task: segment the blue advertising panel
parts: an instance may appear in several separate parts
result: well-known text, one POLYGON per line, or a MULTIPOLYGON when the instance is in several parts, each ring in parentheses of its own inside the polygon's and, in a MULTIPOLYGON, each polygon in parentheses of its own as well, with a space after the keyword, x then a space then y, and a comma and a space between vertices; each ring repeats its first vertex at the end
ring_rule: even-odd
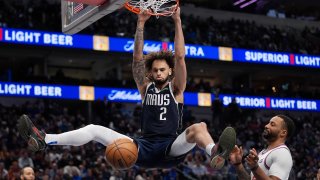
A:
POLYGON ((319 68, 320 66, 320 57, 315 56, 303 55, 291 54, 290 57, 291 58, 293 63, 295 64, 293 65, 302 66, 311 67, 315 68, 319 68))
MULTIPOLYGON (((186 57, 195 58, 203 58, 213 60, 218 60, 219 58, 219 56, 218 47, 210 46, 203 46, 186 44, 185 47, 186 57)), ((170 43, 164 42, 162 43, 166 50, 166 48, 167 48, 171 50, 174 50, 174 43, 170 43)))
POLYGON ((290 55, 289 53, 271 52, 262 51, 250 50, 241 49, 233 48, 233 61, 240 62, 254 63, 267 64, 287 65, 291 65, 292 63, 291 58, 290 60, 290 55))
MULTIPOLYGON (((190 45, 186 44, 185 47, 186 53, 186 57, 196 58, 200 58, 213 59, 218 60, 218 48, 216 47, 210 46, 206 46, 190 45)), ((109 46, 110 51, 125 52, 133 52, 134 46, 134 39, 109 37, 109 46)), ((162 49, 167 49, 174 50, 174 44, 172 43, 156 41, 151 41, 145 40, 144 43, 144 48, 143 46, 144 53, 159 51, 162 49)))
MULTIPOLYGON (((134 46, 134 41, 133 39, 125 38, 121 38, 109 37, 109 42, 110 48, 109 46, 110 51, 125 52, 133 52, 134 46)), ((160 51, 162 48, 162 43, 158 41, 146 41, 148 40, 144 41, 144 46, 143 48, 144 52, 149 52, 160 51)))
POLYGON ((15 29, 0 28, 0 41, 9 43, 26 44, 30 45, 47 46, 52 46, 68 48, 76 48, 89 49, 93 49, 93 36, 85 35, 67 35, 60 33, 55 33, 40 31, 31 31, 27 30, 15 29))
POLYGON ((233 57, 233 61, 240 62, 252 63, 269 64, 283 65, 300 66, 319 68, 320 66, 320 57, 316 56, 305 55, 288 53, 274 52, 263 51, 251 50, 232 48, 233 57))
POLYGON ((198 94, 196 93, 185 92, 184 95, 184 103, 185 105, 198 106, 198 94))
POLYGON ((249 96, 227 95, 220 95, 219 97, 221 100, 224 106, 227 106, 232 100, 234 98, 241 108, 252 108, 267 109, 288 110, 310 111, 320 111, 320 101, 318 100, 293 99, 285 98, 265 97, 249 96))
POLYGON ((137 89, 125 89, 115 88, 111 88, 95 87, 94 91, 95 97, 94 99, 97 100, 99 99, 102 100, 106 98, 110 101, 121 102, 141 102, 141 97, 137 89))
MULTIPOLYGON (((19 29, 0 28, 0 42, 23 44, 43 46, 51 46, 67 48, 77 48, 101 51, 132 52, 134 45, 134 39, 130 38, 120 38, 103 36, 81 35, 67 35, 60 33, 56 33, 41 31, 34 31, 19 29)), ((232 61, 250 63, 269 64, 293 66, 299 66, 316 68, 320 68, 320 57, 307 55, 278 52, 273 52, 232 48, 226 47, 204 46, 186 44, 185 47, 186 53, 186 57, 193 58, 201 58, 213 60, 232 61)), ((146 40, 144 44, 144 51, 145 53, 157 51, 164 49, 169 49, 174 50, 174 43, 170 42, 150 41, 146 40)))
MULTIPOLYGON (((107 99, 110 101, 121 102, 129 102, 136 103, 141 102, 141 96, 137 89, 129 89, 115 88, 111 88, 95 87, 95 100, 99 100, 98 99, 102 100, 106 98, 107 99)), ((198 104, 198 100, 197 93, 186 93, 184 94, 185 98, 184 97, 185 102, 183 102, 187 105, 197 106, 198 104)))
MULTIPOLYGON (((141 102, 141 97, 137 89, 112 88, 108 88, 88 86, 70 86, 50 84, 13 83, 9 82, 0 82, 0 96, 11 96, 41 98, 71 99, 78 100, 94 101, 95 100, 102 100, 106 98, 110 101, 136 103, 141 102)), ((237 104, 242 108, 272 109, 279 110, 315 111, 320 111, 320 100, 315 100, 297 99, 256 96, 248 96, 234 95, 220 94, 219 97, 225 107, 235 99, 237 104)), ((215 94, 203 93, 184 92, 184 104, 194 106, 211 106, 211 102, 215 94)))
POLYGON ((0 82, 0 96, 20 96, 31 97, 48 98, 69 99, 74 99, 78 100, 79 98, 79 87, 77 86, 52 85, 38 84, 29 84, 0 82))
POLYGON ((220 94, 219 97, 222 102, 224 106, 226 106, 230 103, 231 103, 234 97, 238 105, 243 108, 264 108, 266 107, 266 103, 264 98, 263 97, 247 96, 224 95, 220 94))

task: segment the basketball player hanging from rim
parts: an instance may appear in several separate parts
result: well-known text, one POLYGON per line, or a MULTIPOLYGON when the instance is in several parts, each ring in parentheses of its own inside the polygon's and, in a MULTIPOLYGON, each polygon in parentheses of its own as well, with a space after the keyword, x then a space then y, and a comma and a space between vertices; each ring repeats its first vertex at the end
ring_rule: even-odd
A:
POLYGON ((115 140, 121 138, 128 138, 136 143, 139 150, 136 165, 148 168, 166 168, 175 166, 184 160, 185 155, 197 145, 208 153, 211 157, 211 166, 214 168, 221 168, 235 146, 236 140, 236 134, 234 128, 228 127, 222 132, 219 141, 216 145, 208 132, 206 124, 202 122, 194 124, 188 127, 180 134, 176 133, 182 124, 183 93, 185 89, 187 76, 185 61, 185 46, 180 17, 180 7, 176 11, 172 16, 175 28, 175 54, 171 51, 163 50, 159 52, 154 52, 144 56, 143 52, 144 38, 143 36, 145 23, 151 16, 143 12, 138 15, 133 56, 133 76, 142 98, 143 107, 141 121, 141 125, 142 137, 137 138, 133 137, 129 137, 102 126, 92 124, 76 130, 67 132, 60 134, 46 134, 42 131, 37 130, 29 118, 25 114, 20 118, 18 127, 21 135, 28 141, 29 149, 35 151, 44 150, 47 145, 68 145, 79 146, 87 143, 90 141, 96 141, 106 146, 115 140))

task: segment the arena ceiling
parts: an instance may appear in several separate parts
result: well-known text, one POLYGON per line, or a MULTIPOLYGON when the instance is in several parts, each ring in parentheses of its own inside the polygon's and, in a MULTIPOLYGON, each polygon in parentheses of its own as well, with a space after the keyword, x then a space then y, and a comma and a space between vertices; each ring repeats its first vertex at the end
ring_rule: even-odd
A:
MULTIPOLYGON (((280 0, 282 1, 276 0, 256 0, 255 3, 261 3, 261 5, 271 6, 275 7, 286 6, 296 6, 296 8, 303 7, 314 6, 319 7, 320 5, 320 4, 319 0, 280 0)), ((238 0, 215 0, 214 2, 218 5, 233 5, 234 3, 240 1, 238 0)), ((210 0, 202 0, 198 1, 201 3, 205 3, 208 1, 212 1, 210 0)), ((250 1, 248 0, 241 0, 244 2, 250 1)))
POLYGON ((312 13, 318 13, 318 10, 320 6, 320 4, 319 0, 280 0, 282 1, 276 0, 213 0, 182 0, 182 2, 203 6, 203 5, 216 8, 216 9, 241 11, 243 12, 264 14, 270 10, 270 9, 283 10, 284 10, 291 13, 294 12, 300 13, 301 12, 305 12, 305 13, 309 11, 312 13), (248 5, 242 8, 240 8, 240 7, 245 4, 248 3, 248 5))
POLYGON ((279 9, 283 8, 295 10, 301 10, 314 9, 320 7, 320 3, 319 0, 280 0, 282 1, 276 0, 259 0, 256 2, 260 2, 262 6, 260 7, 263 8, 274 8, 279 9))

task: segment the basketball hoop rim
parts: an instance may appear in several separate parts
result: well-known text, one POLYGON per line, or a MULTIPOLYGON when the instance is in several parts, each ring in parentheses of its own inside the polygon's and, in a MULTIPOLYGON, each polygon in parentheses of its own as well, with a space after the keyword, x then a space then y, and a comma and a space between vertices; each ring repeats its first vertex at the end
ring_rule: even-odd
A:
MULTIPOLYGON (((176 1, 176 5, 174 6, 174 10, 172 11, 160 13, 156 13, 152 12, 149 10, 148 9, 147 14, 154 16, 171 16, 175 11, 176 13, 176 11, 179 6, 179 0, 174 0, 176 1)), ((125 8, 130 11, 136 14, 140 14, 140 10, 141 12, 140 8, 136 7, 133 6, 129 4, 130 1, 131 0, 127 1, 124 5, 125 8)))

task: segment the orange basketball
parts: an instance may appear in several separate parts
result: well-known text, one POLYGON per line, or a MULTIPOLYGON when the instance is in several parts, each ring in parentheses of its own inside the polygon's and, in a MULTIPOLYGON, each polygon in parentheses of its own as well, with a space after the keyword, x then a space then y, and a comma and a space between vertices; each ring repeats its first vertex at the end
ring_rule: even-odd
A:
POLYGON ((137 145, 129 139, 125 138, 121 138, 116 140, 111 144, 107 146, 105 153, 106 158, 109 164, 115 168, 120 170, 125 169, 131 168, 135 163, 137 160, 138 156, 138 152, 137 145))

